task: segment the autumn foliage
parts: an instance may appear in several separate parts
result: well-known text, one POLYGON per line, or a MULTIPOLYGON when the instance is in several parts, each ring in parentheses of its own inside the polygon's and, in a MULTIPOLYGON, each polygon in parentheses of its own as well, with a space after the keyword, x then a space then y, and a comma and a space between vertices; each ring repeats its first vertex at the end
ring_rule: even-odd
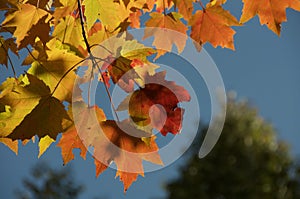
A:
POLYGON ((213 0, 209 2, 189 0, 21 0, 0 0, 0 9, 2 16, 0 30, 0 64, 11 70, 14 77, 7 77, 0 87, 0 142, 6 145, 17 154, 19 140, 25 144, 37 136, 40 150, 39 157, 62 134, 57 146, 61 148, 61 153, 64 164, 74 159, 73 148, 79 148, 81 157, 85 159, 89 147, 94 148, 91 152, 95 160, 96 172, 97 177, 113 162, 118 166, 116 174, 123 182, 125 191, 139 175, 144 176, 143 161, 149 161, 155 164, 163 165, 153 131, 157 130, 163 135, 170 133, 175 135, 180 132, 185 109, 180 107, 180 103, 190 101, 190 96, 186 89, 166 79, 166 71, 156 72, 159 66, 150 62, 170 51, 175 44, 179 53, 184 50, 188 35, 194 40, 195 46, 199 51, 204 43, 209 43, 213 46, 234 49, 234 33, 233 26, 241 26, 258 14, 261 25, 265 25, 279 36, 281 23, 286 21, 286 9, 291 8, 300 12, 300 0, 243 0, 244 6, 239 20, 223 7, 227 0, 213 0), (129 118, 121 121, 108 118, 102 109, 82 96, 80 84, 89 84, 96 77, 106 88, 106 95, 110 96, 110 85, 118 86, 129 94, 114 110, 115 114, 119 111, 128 111, 129 118), (124 31, 142 27, 163 28, 164 33, 155 29, 144 29, 144 39, 154 37, 152 47, 145 46, 124 31), (15 70, 17 66, 13 60, 19 57, 19 65, 30 65, 29 69, 21 75, 16 74, 15 70), (85 67, 85 73, 81 78, 76 72, 85 67), (173 37, 172 31, 180 32, 182 37, 173 37), (23 61, 20 57, 20 53, 28 55, 23 61), (114 42, 110 43, 107 39, 114 37, 114 42))

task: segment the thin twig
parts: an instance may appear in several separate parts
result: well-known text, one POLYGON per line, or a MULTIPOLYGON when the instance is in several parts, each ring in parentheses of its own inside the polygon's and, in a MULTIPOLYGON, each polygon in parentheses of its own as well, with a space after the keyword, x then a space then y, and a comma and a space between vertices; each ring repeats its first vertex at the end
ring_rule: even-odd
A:
MULTIPOLYGON (((102 73, 101 69, 98 64, 95 60, 95 58, 92 53, 91 50, 91 48, 89 44, 87 39, 85 30, 84 25, 84 20, 81 3, 80 0, 77 0, 78 7, 80 19, 81 24, 82 34, 84 41, 86 45, 87 50, 89 54, 89 60, 90 58, 93 64, 93 69, 96 66, 98 69, 100 73, 101 77, 103 80, 104 81, 104 77, 102 73)), ((107 94, 115 115, 118 121, 120 121, 116 110, 112 101, 112 99, 111 95, 107 86, 104 82, 104 86, 107 94)), ((109 50, 105 48, 108 52, 109 50)), ((104 48, 103 45, 102 47, 104 48)), ((92 77, 92 74, 91 75, 92 77)))
POLYGON ((60 79, 56 85, 54 89, 51 94, 52 96, 56 90, 61 82, 69 72, 70 72, 76 67, 83 62, 87 60, 84 59, 80 61, 66 71, 60 79))
POLYGON ((112 101, 112 97, 106 84, 105 81, 102 71, 100 67, 97 62, 95 62, 96 66, 98 69, 102 79, 104 83, 105 89, 108 95, 109 99, 109 100, 114 111, 116 117, 118 121, 119 123, 120 121, 120 120, 117 113, 116 109, 112 101))
POLYGON ((31 57, 36 61, 37 61, 39 60, 35 57, 34 56, 28 47, 27 46, 25 47, 31 57))
POLYGON ((84 24, 84 16, 83 18, 82 8, 80 0, 77 0, 79 13, 81 25, 82 33, 83 38, 86 45, 87 50, 90 55, 92 55, 90 47, 88 43, 88 42, 85 31, 84 24))
POLYGON ((203 1, 199 0, 199 3, 205 13, 205 7, 202 2, 203 1))

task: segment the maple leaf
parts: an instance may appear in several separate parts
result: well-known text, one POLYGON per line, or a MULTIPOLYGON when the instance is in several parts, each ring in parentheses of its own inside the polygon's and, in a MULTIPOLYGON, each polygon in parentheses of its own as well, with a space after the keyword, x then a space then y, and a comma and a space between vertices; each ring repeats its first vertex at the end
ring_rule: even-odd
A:
MULTIPOLYGON (((111 63, 110 64, 108 67, 108 71, 111 77, 113 82, 116 83, 121 79, 124 74, 130 71, 131 73, 130 75, 129 73, 129 78, 137 78, 137 75, 134 70, 130 70, 132 69, 131 63, 132 61, 122 56, 120 56, 111 63)), ((128 78, 127 80, 124 81, 128 81, 128 78)))
POLYGON ((229 13, 229 12, 225 10, 219 5, 211 6, 211 4, 208 4, 206 10, 199 10, 194 14, 189 22, 191 26, 191 38, 195 40, 200 46, 207 42, 211 43, 213 47, 219 46, 229 48, 233 50, 235 49, 234 47, 233 36, 236 32, 229 26, 238 26, 240 25, 236 18, 229 13))
POLYGON ((79 148, 81 150, 80 154, 83 159, 85 159, 87 151, 87 149, 82 142, 81 139, 77 133, 76 127, 73 125, 67 129, 62 135, 62 137, 57 145, 57 146, 61 148, 61 154, 63 158, 64 165, 65 165, 70 161, 74 159, 73 149, 75 148, 79 148))
POLYGON ((139 9, 138 11, 131 13, 130 12, 129 19, 130 23, 131 21, 130 26, 133 28, 140 28, 140 18, 142 15, 142 13, 139 9))
MULTIPOLYGON (((57 145, 57 146, 61 148, 61 153, 63 160, 64 165, 65 165, 69 162, 74 159, 74 156, 73 149, 76 148, 80 149, 80 155, 84 160, 86 157, 87 149, 85 145, 83 143, 77 132, 77 130, 73 122, 67 121, 66 120, 63 124, 64 129, 65 129, 60 140, 57 145)), ((72 107, 70 106, 68 110, 68 114, 71 119, 73 120, 73 116, 72 107)), ((77 102, 75 103, 76 105, 74 106, 85 106, 83 102, 77 102)), ((85 115, 87 119, 90 115, 85 115)))
POLYGON ((90 29, 97 20, 98 19, 100 20, 102 24, 106 26, 110 26, 113 29, 117 27, 127 16, 124 16, 122 13, 124 12, 124 8, 127 13, 125 6, 123 9, 118 3, 117 3, 112 0, 83 0, 83 4, 85 7, 85 13, 87 25, 88 29, 90 29))
POLYGON ((49 136, 47 134, 46 136, 41 138, 39 141, 39 151, 38 158, 42 156, 40 155, 43 155, 45 152, 54 141, 55 143, 55 140, 49 136))
POLYGON ((35 56, 34 60, 30 55, 23 64, 31 64, 31 67, 26 71, 30 74, 34 75, 45 82, 52 92, 56 89, 53 95, 55 97, 61 101, 67 101, 71 103, 74 86, 74 82, 77 76, 74 71, 77 65, 82 59, 72 53, 67 49, 57 40, 54 39, 47 43, 48 50, 44 51, 44 48, 39 48, 32 52, 31 54, 35 56), (74 68, 72 71, 72 67, 74 68))
POLYGON ((76 19, 72 16, 68 16, 64 18, 66 19, 61 19, 61 21, 55 27, 52 35, 58 39, 63 43, 69 44, 77 48, 80 46, 84 48, 86 47, 82 36, 82 32, 80 20, 79 18, 76 19))
POLYGON ((193 9, 193 4, 194 0, 173 0, 173 1, 175 5, 178 9, 178 11, 187 21, 191 18, 193 9))
POLYGON ((295 10, 300 11, 300 1, 298 0, 247 0, 243 0, 244 6, 242 11, 242 15, 240 21, 242 23, 244 23, 248 21, 252 18, 257 14, 259 16, 260 22, 263 26, 265 24, 271 30, 278 35, 280 35, 281 25, 281 23, 286 21, 286 8, 291 8, 295 10))
POLYGON ((156 0, 147 0, 146 2, 146 6, 145 4, 143 11, 150 12, 152 11, 156 2, 156 0))
POLYGON ((63 119, 69 119, 61 102, 55 98, 51 96, 50 89, 46 86, 44 82, 29 74, 19 76, 19 79, 9 78, 1 85, 0 90, 2 91, 0 97, 0 104, 5 105, 5 110, 1 112, 0 123, 2 127, 0 133, 1 137, 6 137, 14 140, 18 139, 23 140, 32 138, 35 134, 41 138, 48 135, 55 140, 57 134, 62 131, 61 124, 63 119))
MULTIPOLYGON (((106 120, 106 117, 102 109, 101 109, 97 106, 89 107, 82 101, 78 101, 72 104, 72 108, 69 108, 69 112, 70 118, 72 114, 73 116, 73 123, 67 127, 67 132, 70 131, 77 130, 77 132, 85 146, 91 146, 97 133, 99 129, 99 122, 106 120), (72 127, 75 125, 75 128, 72 127), (91 133, 86 133, 86 132, 90 132, 91 133)), ((65 124, 63 125, 67 125, 69 124, 65 124)))
POLYGON ((137 129, 133 126, 126 120, 119 123, 111 120, 107 120, 100 123, 102 130, 109 142, 103 142, 104 138, 96 138, 93 144, 95 148, 94 157, 104 163, 108 164, 112 161, 114 161, 118 169, 116 176, 119 176, 124 185, 124 191, 126 191, 133 182, 137 179, 138 175, 144 176, 142 161, 144 160, 149 161, 153 163, 161 165, 163 164, 159 156, 158 151, 158 147, 155 142, 155 136, 151 136, 149 144, 147 144, 140 138, 144 136, 149 136, 149 134, 137 129))
POLYGON ((51 6, 52 6, 53 0, 27 0, 26 3, 29 4, 33 5, 39 8, 47 10, 50 10, 51 6))
POLYGON ((83 4, 85 7, 85 13, 88 30, 92 27, 94 23, 98 20, 106 27, 109 32, 120 32, 125 31, 130 24, 136 27, 139 22, 139 16, 140 14, 139 10, 148 9, 148 0, 130 0, 126 1, 114 0, 83 0, 83 4), (128 21, 129 18, 129 23, 128 21))
POLYGON ((78 0, 59 0, 57 1, 56 1, 53 3, 57 2, 64 6, 65 7, 69 7, 73 9, 71 10, 76 10, 77 8, 77 4, 78 6, 77 1, 78 0))
POLYGON ((162 55, 165 54, 165 51, 171 51, 173 43, 174 44, 175 44, 177 48, 179 53, 182 52, 185 46, 186 40, 187 39, 186 32, 188 28, 180 20, 181 16, 180 14, 173 12, 166 15, 156 12, 154 12, 150 14, 150 19, 144 24, 148 27, 154 27, 154 29, 147 29, 146 27, 144 34, 144 39, 145 39, 152 36, 154 37, 153 45, 159 50, 160 50, 156 58, 157 58, 162 55), (173 31, 177 31, 183 34, 179 34, 173 31), (155 28, 159 28, 160 29, 155 29, 155 28))
POLYGON ((144 76, 148 74, 151 75, 155 73, 155 69, 159 68, 158 67, 157 65, 153 64, 145 64, 140 60, 136 59, 134 60, 130 60, 126 58, 121 56, 116 59, 108 66, 108 70, 109 74, 112 78, 113 82, 118 84, 124 91, 128 92, 132 92, 134 88, 134 81, 140 86, 144 86, 144 76), (137 63, 138 65, 135 64, 137 63))
POLYGON ((125 7, 131 9, 135 8, 138 9, 144 8, 147 5, 148 1, 146 0, 120 0, 122 1, 118 0, 115 0, 115 2, 118 2, 120 4, 124 4, 125 7))
POLYGON ((44 136, 48 136, 55 140, 58 133, 63 131, 62 123, 64 119, 70 119, 65 110, 61 102, 57 99, 51 96, 48 96, 41 99, 36 107, 27 115, 25 117, 19 125, 14 129, 12 133, 6 136, 14 140, 18 139, 22 140, 31 138, 35 135, 38 135, 39 138, 43 138, 44 136), (35 121, 39 121, 38 123, 35 121))
POLYGON ((88 42, 91 47, 92 47, 96 46, 100 44, 107 39, 112 36, 112 34, 106 31, 104 26, 100 22, 96 22, 91 28, 88 33, 88 42))
POLYGON ((129 114, 134 122, 141 128, 145 126, 150 125, 160 131, 164 136, 169 132, 173 134, 176 134, 180 132, 181 128, 182 119, 184 111, 183 109, 178 107, 178 103, 185 101, 190 101, 190 96, 186 90, 182 87, 175 84, 174 82, 165 80, 166 71, 162 71, 164 72, 159 72, 152 76, 146 77, 146 82, 156 82, 154 83, 149 83, 145 84, 144 88, 141 88, 135 91, 121 102, 117 110, 119 111, 128 110, 129 114), (157 104, 163 107, 157 106, 157 104))
MULTIPOLYGON (((103 71, 107 70, 109 74, 104 77, 107 83, 110 77, 114 84, 118 83, 118 85, 126 91, 131 91, 134 85, 133 80, 142 85, 144 74, 147 70, 149 74, 153 74, 155 69, 159 67, 153 64, 146 64, 150 62, 146 58, 155 53, 154 49, 147 47, 140 43, 135 40, 126 40, 125 33, 119 37, 115 37, 111 39, 106 40, 98 47, 93 49, 93 55, 99 55, 104 56, 99 59, 104 61, 97 61, 97 68, 94 61, 90 60, 87 62, 88 68, 81 82, 86 82, 90 80, 94 75, 90 74, 97 74, 99 67, 103 71), (139 69, 135 70, 137 65, 138 60, 141 65, 145 64, 143 70, 139 69)), ((100 77, 101 81, 104 78, 100 77)))
POLYGON ((45 44, 49 39, 49 31, 50 29, 48 21, 49 21, 50 17, 49 13, 44 10, 29 4, 21 4, 19 10, 10 15, 3 21, 2 26, 5 27, 14 27, 16 28, 13 34, 16 38, 16 43, 19 48, 23 48, 29 44, 33 45, 36 37, 39 37, 45 44))
POLYGON ((23 142, 21 142, 23 146, 24 146, 30 142, 31 141, 32 141, 32 143, 36 143, 35 142, 36 139, 34 135, 31 139, 25 139, 21 141, 23 142))
POLYGON ((157 0, 155 3, 156 7, 156 11, 160 13, 164 12, 164 10, 167 10, 171 9, 173 5, 173 1, 171 0, 157 0))
POLYGON ((7 146, 8 147, 17 155, 18 153, 18 142, 19 141, 15 140, 14 141, 8 138, 0 138, 0 142, 7 146))
POLYGON ((95 160, 96 170, 96 174, 97 176, 103 172, 113 160, 116 164, 118 169, 117 174, 124 183, 124 190, 125 192, 132 182, 136 180, 138 175, 144 175, 142 161, 145 160, 157 164, 163 164, 158 153, 158 148, 155 142, 155 137, 148 133, 137 129, 130 123, 126 120, 119 122, 110 120, 106 120, 103 110, 96 106, 90 107, 86 107, 83 102, 78 102, 73 105, 73 113, 78 135, 80 136, 82 142, 86 147, 91 146, 94 148, 94 152, 93 156, 95 160), (140 137, 149 137, 149 144, 146 144, 140 137))
POLYGON ((4 40, 0 35, 0 64, 2 64, 6 66, 7 68, 8 62, 8 53, 9 49, 15 54, 18 56, 18 52, 16 44, 15 44, 13 39, 11 38, 4 40))
POLYGON ((4 82, 2 84, 0 88, 1 92, 0 97, 0 104, 5 105, 5 110, 1 112, 2 117, 0 117, 1 128, 0 135, 1 137, 5 137, 12 133, 14 129, 18 126, 25 117, 27 115, 38 105, 40 99, 43 97, 49 96, 50 90, 43 82, 34 76, 29 74, 25 75, 21 75, 18 79, 13 78, 9 78, 4 82))

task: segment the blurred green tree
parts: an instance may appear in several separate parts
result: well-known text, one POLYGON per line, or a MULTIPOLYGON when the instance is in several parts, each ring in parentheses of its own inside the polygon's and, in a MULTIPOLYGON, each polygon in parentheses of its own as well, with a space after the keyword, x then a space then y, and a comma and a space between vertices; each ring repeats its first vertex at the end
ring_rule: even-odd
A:
POLYGON ((60 170, 56 170, 50 167, 45 163, 40 163, 32 168, 31 173, 31 178, 26 178, 23 180, 24 190, 17 190, 16 192, 17 198, 22 199, 76 199, 84 189, 83 185, 76 183, 72 177, 70 167, 65 168, 60 170))
MULTIPOLYGON (((232 99, 228 101, 226 119, 220 139, 209 155, 199 160, 198 153, 200 142, 196 142, 190 150, 191 155, 185 166, 181 167, 180 172, 180 177, 169 183, 167 187, 170 199, 251 199, 300 199, 300 170, 296 168, 295 162, 291 156, 287 145, 283 142, 277 140, 276 133, 270 124, 262 119, 258 114, 257 110, 250 107, 247 102, 236 102, 232 99)), ((204 129, 199 140, 203 140, 204 129)))

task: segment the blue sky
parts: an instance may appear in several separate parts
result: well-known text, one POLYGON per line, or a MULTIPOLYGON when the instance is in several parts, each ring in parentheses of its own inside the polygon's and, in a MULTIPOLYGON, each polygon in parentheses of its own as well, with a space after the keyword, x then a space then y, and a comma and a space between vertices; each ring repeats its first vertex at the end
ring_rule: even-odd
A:
MULTIPOLYGON (((264 26, 260 26, 257 17, 253 19, 242 27, 234 28, 238 32, 235 36, 235 41, 236 51, 218 48, 214 49, 209 45, 205 45, 205 48, 209 53, 218 67, 222 75, 227 92, 232 90, 236 91, 239 99, 247 98, 251 104, 257 107, 262 117, 273 124, 278 133, 279 138, 289 142, 293 156, 300 156, 300 119, 299 115, 300 111, 300 93, 299 89, 300 81, 300 52, 299 48, 300 42, 300 13, 290 10, 287 13, 288 18, 288 22, 283 24, 281 37, 278 37, 264 26)), ((87 187, 81 198, 92 198, 96 197, 109 198, 128 198, 132 199, 143 198, 148 199, 161 198, 167 194, 163 189, 164 184, 170 180, 178 177, 177 168, 184 163, 180 160, 169 166, 161 170, 146 174, 145 178, 139 177, 138 181, 133 184, 126 194, 123 193, 123 188, 121 183, 118 179, 114 179, 115 172, 111 169, 106 171, 96 180, 92 158, 89 155, 86 161, 77 156, 75 160, 70 163, 73 168, 74 176, 78 182, 82 183, 87 187)), ((30 143, 24 147, 20 147, 18 156, 14 155, 11 151, 4 146, 0 144, 0 198, 14 198, 13 191, 21 186, 22 178, 30 176, 29 172, 31 167, 40 161, 44 161, 56 168, 62 168, 62 161, 59 148, 53 146, 39 159, 37 159, 38 151, 37 144, 30 143)), ((240 15, 241 5, 237 2, 233 2, 238 4, 231 8, 236 16, 240 15)), ((6 70, 2 66, 0 73, 6 75, 6 70)), ((209 115, 204 107, 204 120, 209 115)), ((173 60, 169 60, 171 66, 173 60)), ((2 74, 1 78, 2 82, 4 78, 2 74)))

